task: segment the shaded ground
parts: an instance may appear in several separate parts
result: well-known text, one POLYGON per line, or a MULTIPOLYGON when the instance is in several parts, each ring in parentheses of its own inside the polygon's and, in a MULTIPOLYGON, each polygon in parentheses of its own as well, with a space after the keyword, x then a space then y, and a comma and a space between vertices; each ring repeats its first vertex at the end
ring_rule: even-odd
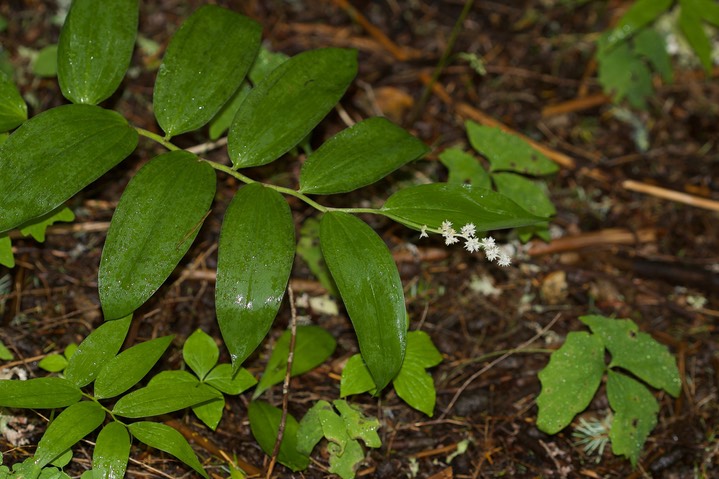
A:
MULTIPOLYGON (((413 327, 429 332, 446 361, 432 371, 439 393, 434 419, 411 410, 391 392, 379 402, 366 396, 355 398, 369 414, 381 417, 383 448, 370 452, 360 474, 365 477, 407 477, 416 463, 418 477, 716 477, 719 458, 717 397, 719 356, 716 326, 719 250, 717 213, 627 191, 621 181, 631 179, 717 199, 719 83, 702 75, 680 74, 674 85, 660 87, 648 113, 639 115, 649 129, 651 149, 639 154, 630 127, 611 114, 610 105, 543 118, 543 107, 600 90, 588 72, 596 32, 603 31, 622 2, 593 2, 575 9, 553 1, 478 1, 465 22, 454 51, 475 53, 487 62, 484 77, 454 57, 438 82, 451 98, 449 104, 434 94, 412 124, 406 122, 423 89, 422 78, 437 64, 464 2, 397 1, 353 3, 370 21, 411 56, 399 62, 384 45, 351 20, 339 2, 217 2, 254 17, 264 26, 267 47, 290 54, 322 46, 348 46, 360 50, 360 73, 341 105, 354 120, 384 112, 433 146, 435 152, 378 185, 327 203, 380 202, 401 182, 446 179, 446 171, 436 159, 437 151, 465 141, 463 122, 469 113, 457 106, 464 103, 575 159, 576 168, 564 168, 549 183, 558 212, 553 231, 561 239, 548 254, 535 254, 542 245, 524 249, 514 268, 502 269, 434 241, 419 241, 415 233, 382 221, 373 223, 399 258, 413 327), (547 363, 547 354, 523 352, 509 355, 466 384, 467 380, 497 357, 491 353, 519 347, 559 315, 551 330, 532 343, 529 348, 557 348, 568 331, 582 329, 577 317, 590 312, 631 318, 677 354, 685 388, 678 401, 660 394, 661 414, 637 470, 606 450, 599 461, 574 444, 570 428, 555 436, 544 435, 534 426, 539 385, 536 374, 547 363), (575 238, 592 232, 598 236, 589 248, 580 248, 575 238), (484 295, 476 290, 480 277, 496 288, 496 294, 484 295), (447 465, 446 458, 466 439, 469 447, 447 465), (449 411, 448 407, 461 387, 466 387, 449 411), (629 233, 618 239, 616 229, 629 233)), ((29 375, 40 375, 36 358, 78 341, 101 322, 95 282, 105 227, 128 179, 156 152, 143 143, 134 155, 71 201, 78 230, 56 227, 45 244, 16 239, 18 267, 0 270, 2 325, 0 337, 26 365, 29 375)), ((166 285, 136 314, 131 338, 136 341, 174 332, 177 347, 197 326, 219 338, 214 318, 214 285, 200 274, 183 276, 183 272, 214 271, 217 237, 225 207, 238 185, 220 176, 218 199, 192 250, 166 285)), ((20 77, 22 92, 33 101, 32 115, 63 102, 55 81, 33 79, 20 47, 38 49, 57 40, 58 28, 50 23, 56 4, 29 0, 0 3, 0 14, 11 21, 0 40, 20 77)), ((333 333, 340 344, 330 363, 293 380, 289 411, 299 418, 314 400, 337 398, 342 363, 358 349, 347 317, 300 311, 333 333)), ((247 395, 231 401, 216 435, 210 433, 186 415, 186 424, 222 449, 260 468, 268 461, 251 436, 246 418, 247 395)), ((158 130, 149 112, 157 58, 138 51, 124 89, 107 104, 123 112, 136 126, 158 130)), ((200 2, 161 1, 142 5, 140 33, 164 46, 177 26, 200 2)), ((174 460, 135 446, 129 475, 177 477, 186 473, 174 460)), ((299 162, 293 160, 249 173, 281 184, 296 185, 299 162)), ((344 127, 339 113, 332 113, 314 134, 316 143, 344 127)), ((77 475, 88 467, 92 449, 84 443, 69 471, 77 475)), ((318 454, 307 472, 294 477, 324 477, 327 459, 318 454)), ((258 376, 265 366, 268 344, 246 364, 258 376)), ((602 418, 609 407, 600 394, 584 415, 602 418)), ((195 448, 214 474, 226 475, 205 447, 195 448)), ((289 307, 283 306, 269 344, 280 334, 289 319, 289 307)), ((28 437, 35 444, 43 429, 41 419, 31 415, 29 421, 38 426, 28 437)), ((202 133, 177 139, 183 147, 204 142, 202 133)), ((162 366, 177 368, 182 360, 176 347, 162 366)), ((314 213, 300 204, 292 204, 297 222, 314 213)), ((305 266, 298 261, 292 278, 312 280, 305 266)), ((32 447, 20 447, 8 454, 17 460, 33 453, 32 447)), ((282 393, 276 387, 267 398, 279 405, 282 393)), ((276 477, 293 477, 279 465, 276 477)), ((221 150, 207 155, 221 160, 221 150)), ((12 449, 3 439, 1 450, 12 449)))

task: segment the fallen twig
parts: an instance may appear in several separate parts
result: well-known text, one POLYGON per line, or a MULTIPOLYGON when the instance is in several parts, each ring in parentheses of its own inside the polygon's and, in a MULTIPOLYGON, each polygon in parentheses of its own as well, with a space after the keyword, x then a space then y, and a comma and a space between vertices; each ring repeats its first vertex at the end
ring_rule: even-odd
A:
POLYGON ((719 201, 703 198, 685 193, 631 180, 625 180, 621 185, 628 190, 638 192, 665 199, 686 204, 692 206, 719 212, 719 201))
POLYGON ((528 252, 529 256, 534 256, 571 251, 596 246, 610 244, 631 244, 651 242, 656 240, 657 230, 652 228, 643 229, 636 232, 624 229, 616 228, 611 228, 598 231, 571 236, 564 237, 553 240, 549 243, 536 243, 532 245, 528 252))

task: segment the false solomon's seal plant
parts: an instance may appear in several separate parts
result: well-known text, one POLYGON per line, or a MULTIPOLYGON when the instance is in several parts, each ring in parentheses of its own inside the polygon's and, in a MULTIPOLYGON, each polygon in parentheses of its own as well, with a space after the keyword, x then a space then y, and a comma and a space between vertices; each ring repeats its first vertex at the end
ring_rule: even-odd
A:
MULTIPOLYGON (((242 182, 225 213, 219 240, 216 293, 216 316, 235 374, 268 333, 284 296, 294 258, 295 227, 286 196, 296 197, 320 213, 320 237, 322 252, 357 335, 361 355, 379 392, 396 377, 405 356, 407 327, 404 297, 398 270, 383 239, 356 214, 381 215, 424 234, 431 232, 454 238, 450 225, 473 225, 461 233, 471 239, 472 250, 479 250, 479 232, 545 222, 499 193, 467 185, 429 184, 407 187, 392 194, 380 208, 335 208, 322 205, 314 196, 349 192, 373 183, 428 152, 425 144, 384 118, 370 118, 334 135, 306 158, 295 189, 258 181, 242 171, 276 161, 300 143, 340 100, 357 73, 357 52, 348 49, 326 48, 301 53, 272 68, 259 61, 261 26, 244 16, 216 6, 203 6, 189 17, 170 40, 155 81, 152 110, 164 136, 132 125, 118 113, 98 105, 116 92, 129 65, 137 33, 139 0, 75 0, 63 26, 58 47, 58 79, 63 96, 71 103, 42 112, 26 121, 19 109, 1 112, 6 130, 16 128, 0 147, 0 238, 62 208, 65 202, 132 154, 141 135, 169 150, 147 162, 129 183, 112 218, 99 267, 99 297, 106 322, 124 321, 156 292, 188 251, 210 210, 216 191, 216 170, 242 182), (228 142, 230 165, 207 160, 174 145, 173 137, 199 129, 219 117, 230 118, 228 142)), ((49 398, 65 392, 74 399, 87 381, 78 382, 66 377, 46 382, 42 393, 49 398)), ((22 392, 16 392, 13 404, 2 404, 6 396, 0 393, 0 405, 46 408, 71 405, 37 398, 24 401, 22 392)), ((78 402, 70 406, 81 412, 101 416, 94 402, 78 402)))

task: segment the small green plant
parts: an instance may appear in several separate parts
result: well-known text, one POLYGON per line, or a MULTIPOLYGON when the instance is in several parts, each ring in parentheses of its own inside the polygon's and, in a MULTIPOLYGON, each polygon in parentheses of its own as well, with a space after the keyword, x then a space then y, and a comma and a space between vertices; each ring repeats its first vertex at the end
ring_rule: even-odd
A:
MULTIPOLYGON (((537 400, 539 411, 536 425, 546 433, 555 434, 570 424, 574 417, 588 406, 606 374, 606 390, 609 404, 613 411, 613 418, 600 423, 603 430, 608 430, 613 453, 627 457, 635 467, 647 437, 656 424, 659 405, 646 384, 678 397, 681 391, 681 381, 675 360, 666 348, 646 333, 639 332, 636 323, 627 319, 612 319, 601 316, 581 316, 581 321, 591 329, 592 333, 582 332, 570 332, 563 346, 552 354, 549 363, 538 375, 543 388, 537 400), (605 364, 605 349, 611 356, 610 364, 605 364)), ((588 427, 584 421, 577 430, 586 438, 587 451, 598 449, 600 454, 606 442, 600 434, 596 434, 598 427, 588 427)))

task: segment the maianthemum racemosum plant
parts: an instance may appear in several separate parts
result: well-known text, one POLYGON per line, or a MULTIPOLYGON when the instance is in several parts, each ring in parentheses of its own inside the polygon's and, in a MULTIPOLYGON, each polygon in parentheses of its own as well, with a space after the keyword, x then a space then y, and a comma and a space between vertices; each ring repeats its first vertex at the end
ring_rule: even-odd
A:
MULTIPOLYGON (((506 265, 511 260, 479 232, 545 223, 547 218, 533 215, 503 195, 487 189, 465 185, 438 183, 406 187, 392 194, 381 208, 333 208, 322 205, 313 196, 346 193, 373 183, 428 152, 425 144, 384 118, 369 118, 335 135, 306 157, 295 189, 257 181, 240 170, 274 162, 298 145, 339 101, 357 73, 357 52, 348 49, 324 48, 269 62, 260 47, 261 27, 243 15, 215 6, 203 6, 187 19, 169 42, 154 85, 153 111, 164 136, 129 124, 119 113, 97 106, 117 90, 129 65, 137 32, 139 0, 75 0, 65 21, 58 44, 58 76, 61 92, 72 103, 51 109, 26 120, 25 105, 12 84, 4 84, 0 93, 11 107, 0 112, 6 132, 15 129, 0 146, 0 241, 7 240, 7 232, 46 220, 62 208, 65 202, 134 152, 140 135, 163 145, 169 151, 150 160, 128 184, 113 216, 100 261, 98 287, 105 321, 126 321, 164 282, 189 249, 211 207, 216 191, 215 169, 242 182, 225 213, 218 246, 216 316, 235 374, 268 333, 285 293, 295 254, 295 228, 289 205, 283 195, 294 197, 319 210, 321 251, 356 332, 361 355, 378 393, 396 377, 405 356, 407 328, 403 289, 397 268, 385 243, 357 214, 381 215, 422 233, 441 233, 448 245, 462 238, 468 251, 484 250, 488 257, 506 265), (227 119, 229 130, 227 140, 230 165, 209 161, 176 146, 171 138, 200 128, 221 118, 227 119)), ((47 383, 46 395, 87 385, 60 378, 47 383)))

